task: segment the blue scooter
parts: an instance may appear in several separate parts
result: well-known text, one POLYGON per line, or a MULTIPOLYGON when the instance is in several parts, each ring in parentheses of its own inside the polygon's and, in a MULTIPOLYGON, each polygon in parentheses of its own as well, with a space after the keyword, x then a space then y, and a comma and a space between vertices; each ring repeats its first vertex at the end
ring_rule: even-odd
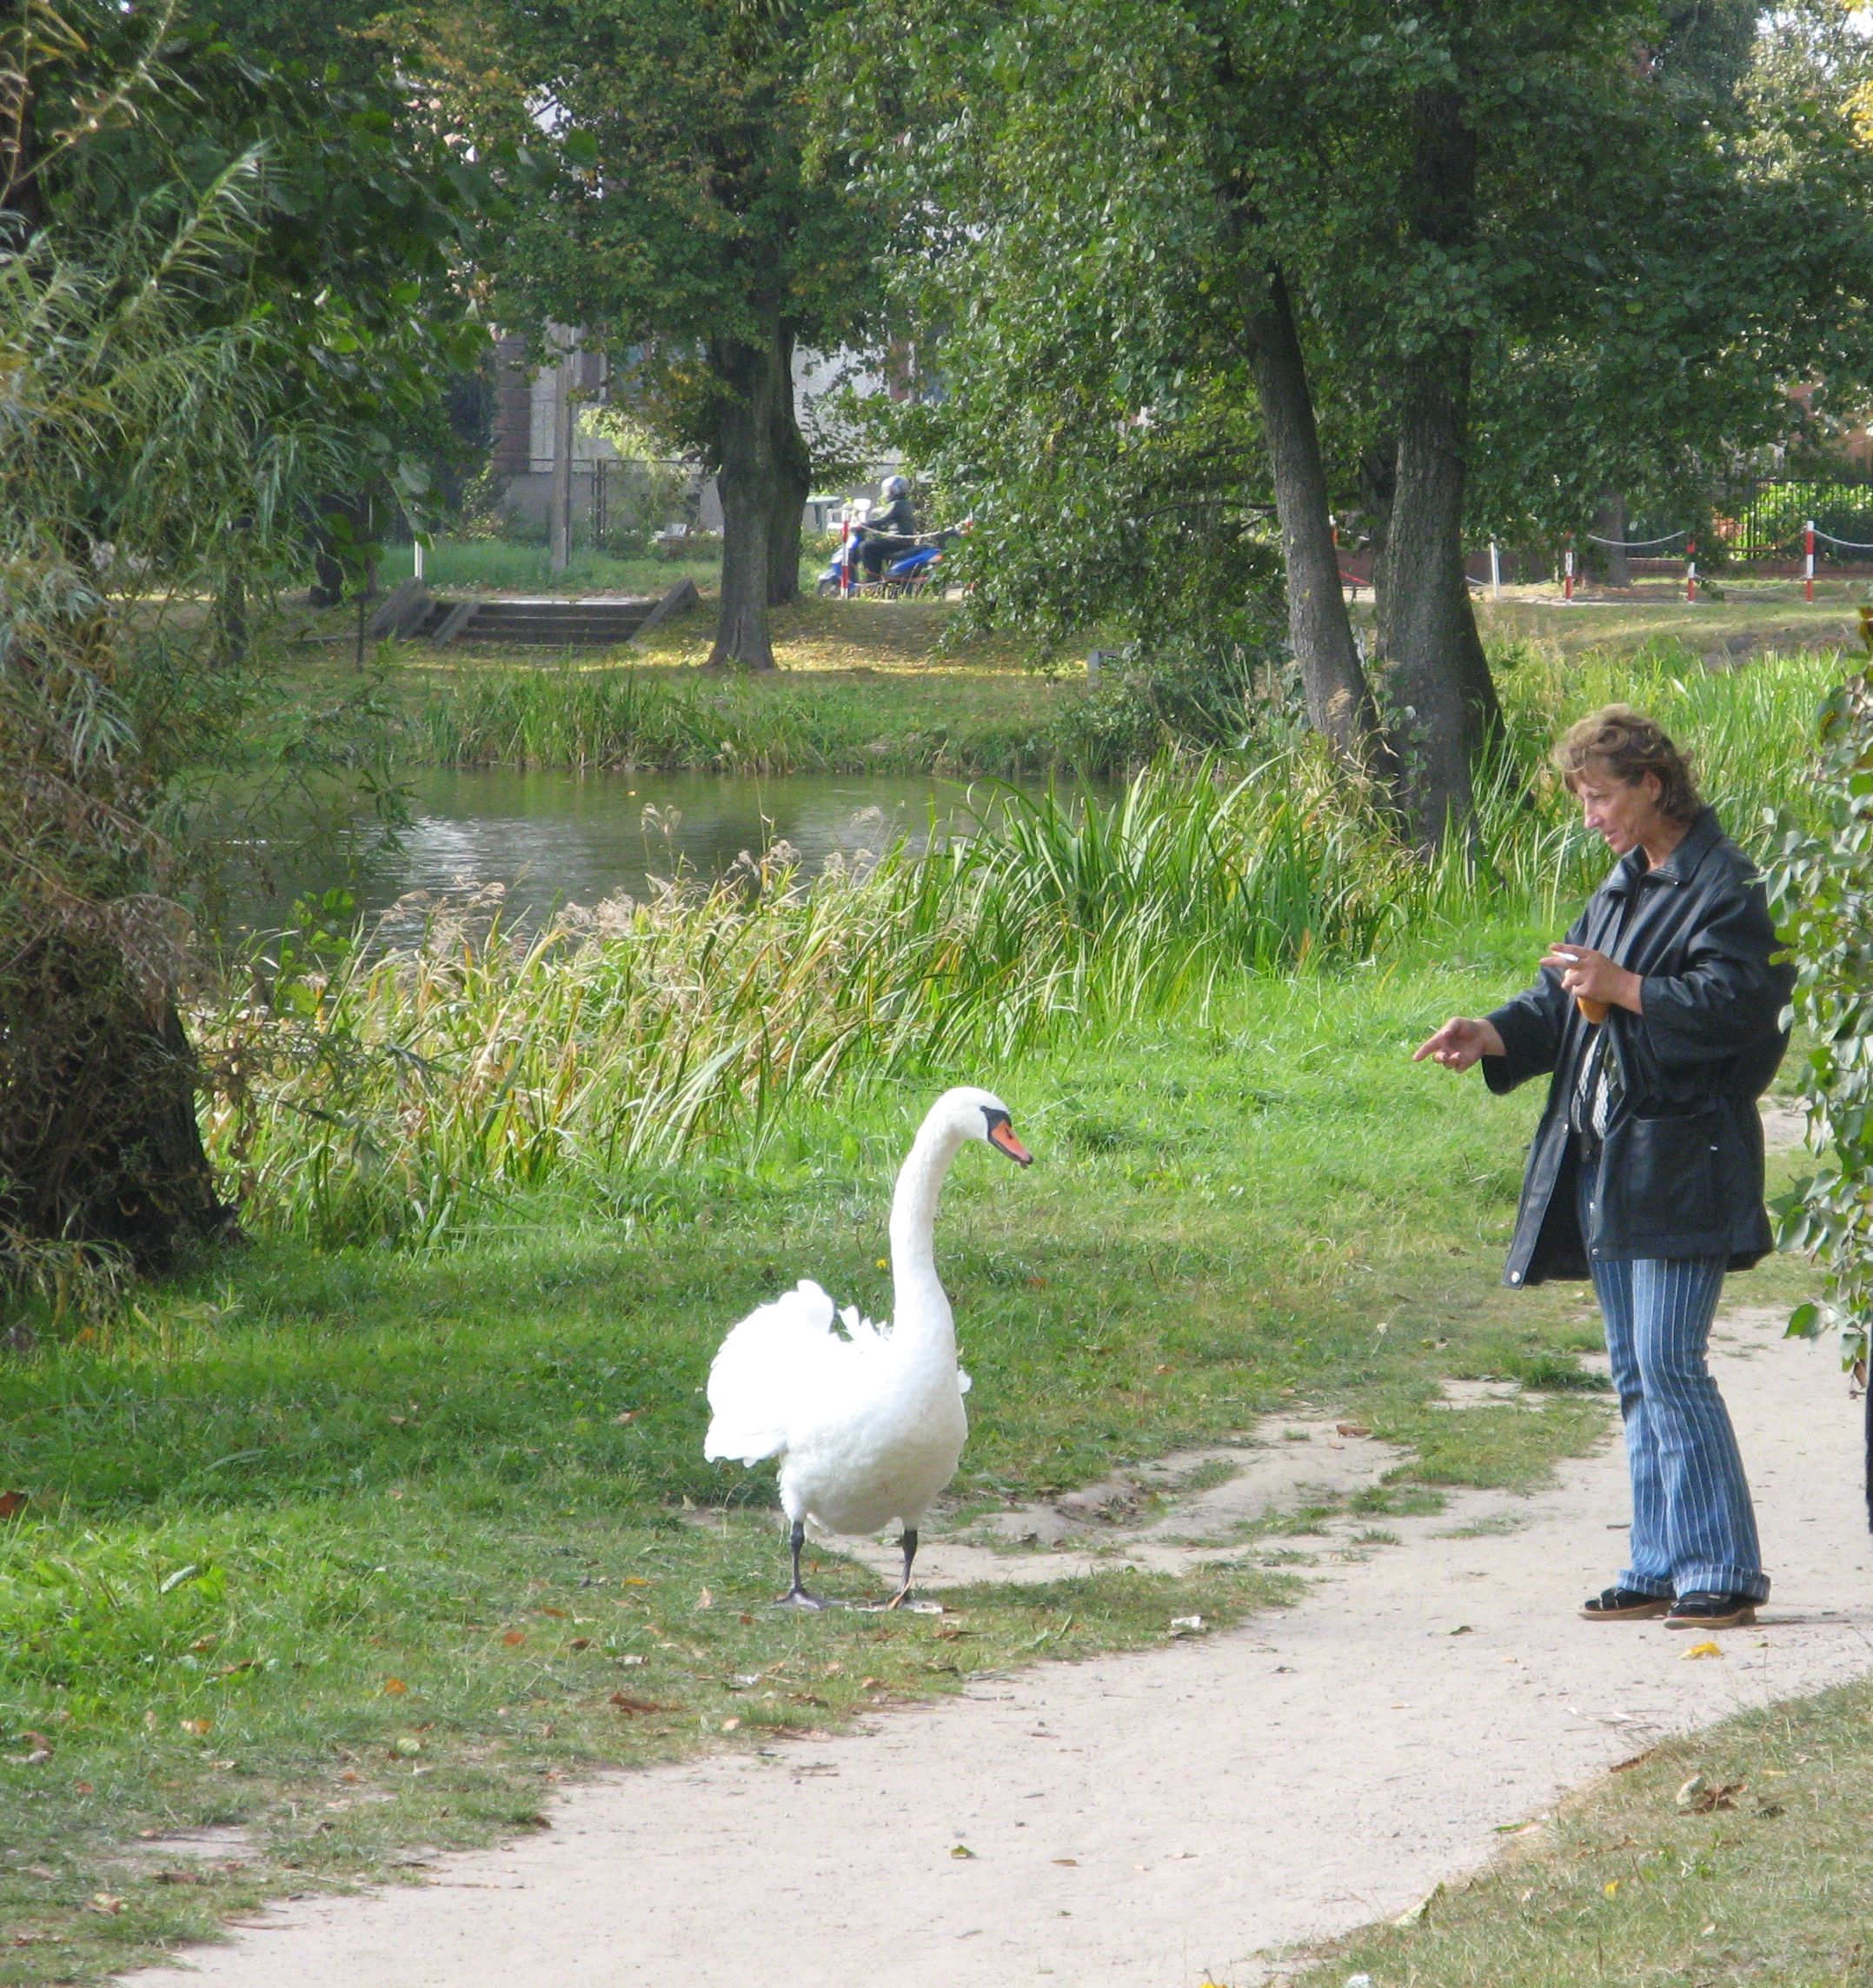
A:
POLYGON ((962 528, 950 528, 922 537, 920 542, 887 565, 875 580, 866 574, 860 550, 869 534, 864 526, 856 526, 835 550, 827 567, 818 578, 817 591, 820 597, 862 594, 892 599, 918 593, 935 584, 945 547, 962 528))

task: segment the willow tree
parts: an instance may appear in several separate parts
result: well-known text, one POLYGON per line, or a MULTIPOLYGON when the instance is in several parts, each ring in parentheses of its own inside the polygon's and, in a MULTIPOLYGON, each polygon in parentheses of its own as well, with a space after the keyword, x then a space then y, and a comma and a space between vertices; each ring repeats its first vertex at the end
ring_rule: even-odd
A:
MULTIPOLYGON (((380 158, 363 133, 320 126, 317 103, 282 103, 283 84, 189 29, 177 10, 28 0, 0 36, 0 378, 5 381, 6 446, 0 453, 0 1281, 97 1246, 143 1269, 228 1220, 196 1132, 196 1074, 177 1000, 195 947, 180 883, 185 857, 162 820, 179 775, 211 752, 242 709, 244 656, 192 610, 195 599, 229 600, 231 582, 283 581, 304 562, 306 507, 319 493, 383 474, 381 437, 359 433, 362 410, 418 395, 441 348, 414 292, 397 308, 333 287, 309 296, 296 279, 300 198, 346 150, 362 159, 344 184, 367 228, 380 158), (296 130, 316 160, 292 156, 296 130)), ((342 234, 347 222, 335 200, 322 223, 342 234)))
POLYGON ((483 260, 503 319, 530 323, 547 350, 549 325, 575 325, 612 358, 614 390, 717 475, 725 523, 714 665, 773 668, 768 608, 796 594, 801 518, 814 470, 813 444, 796 416, 793 357, 801 345, 832 352, 860 338, 876 304, 873 211, 834 175, 808 175, 807 77, 814 24, 829 10, 822 0, 438 0, 411 17, 412 60, 425 63, 464 129, 552 153, 562 169, 525 197, 483 244, 483 260))

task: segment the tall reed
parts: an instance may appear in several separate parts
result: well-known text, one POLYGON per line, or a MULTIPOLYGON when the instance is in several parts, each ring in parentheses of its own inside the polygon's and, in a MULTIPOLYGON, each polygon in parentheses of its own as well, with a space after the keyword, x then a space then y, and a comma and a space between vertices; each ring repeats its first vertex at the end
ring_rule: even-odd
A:
POLYGON ((1087 795, 993 795, 973 832, 918 856, 904 845, 803 887, 777 853, 707 889, 681 887, 565 915, 531 937, 508 928, 487 904, 435 907, 416 931, 387 929, 322 973, 266 981, 200 1018, 213 1094, 206 1127, 211 1152, 239 1180, 253 1219, 325 1241, 436 1234, 459 1223, 479 1195, 665 1165, 702 1138, 755 1150, 788 1101, 909 1069, 978 1073, 1066 1028, 1192 995, 1227 972, 1362 953, 1395 914, 1406 864, 1377 822, 1335 801, 1332 768, 1310 748, 1245 777, 1171 761, 1152 769, 1109 811, 1087 795))

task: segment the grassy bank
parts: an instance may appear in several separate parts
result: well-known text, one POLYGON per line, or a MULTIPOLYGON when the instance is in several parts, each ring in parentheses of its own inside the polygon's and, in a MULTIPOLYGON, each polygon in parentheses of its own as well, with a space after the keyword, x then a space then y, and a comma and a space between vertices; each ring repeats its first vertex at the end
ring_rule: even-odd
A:
MULTIPOLYGON (((1099 689, 1078 672, 1041 676, 1000 645, 943 646, 950 610, 940 602, 808 602, 776 615, 776 675, 699 679, 692 669, 708 652, 706 615, 668 625, 645 652, 520 661, 513 655, 399 650, 398 665, 417 754, 428 763, 748 772, 914 771, 1014 776, 1071 766, 1112 774, 1139 748, 1137 728, 1102 722, 1099 689)), ((1837 605, 1811 617, 1788 642, 1745 620, 1717 639, 1693 626, 1657 628, 1634 640, 1583 640, 1575 623, 1555 628, 1536 613, 1493 618, 1490 649, 1506 707, 1524 732, 1524 759, 1553 725, 1616 695, 1643 702, 1691 736, 1707 737, 1726 793, 1740 791, 1751 737, 1768 755, 1757 789, 1774 788, 1804 736, 1823 684, 1839 674, 1836 647, 1850 635, 1837 605)), ((1266 739, 1279 725, 1265 708, 1244 705, 1240 737, 1266 739)))
POLYGON ((1437 1894, 1419 1924, 1370 1931, 1339 1945, 1332 1958, 1295 1977, 1294 1988, 1340 1988, 1351 1972, 1369 1974, 1377 1988, 1434 1982, 1440 1988, 1577 1988, 1584 1981, 1624 1988, 1661 1983, 1750 1982, 1769 1988, 1843 1988, 1868 1978, 1866 1872, 1873 1858, 1873 1815, 1863 1793, 1873 1768, 1873 1684, 1861 1683, 1736 1717, 1699 1735, 1669 1741, 1571 1800, 1478 1879, 1437 1894), (1677 1793, 1695 1774, 1723 1797, 1710 1805, 1677 1793))

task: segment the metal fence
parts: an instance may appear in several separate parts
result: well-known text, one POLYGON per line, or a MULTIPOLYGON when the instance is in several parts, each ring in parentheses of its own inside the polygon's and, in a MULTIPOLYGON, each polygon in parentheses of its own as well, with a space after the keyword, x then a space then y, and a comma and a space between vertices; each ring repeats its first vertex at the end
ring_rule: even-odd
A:
POLYGON ((1759 562, 1800 562, 1803 554, 1805 529, 1811 520, 1817 529, 1816 558, 1820 564, 1863 558, 1873 547, 1873 475, 1849 472, 1823 478, 1769 477, 1732 480, 1714 488, 1710 495, 1708 523, 1700 529, 1683 516, 1638 511, 1629 519, 1625 535, 1629 542, 1691 529, 1704 558, 1759 562))

